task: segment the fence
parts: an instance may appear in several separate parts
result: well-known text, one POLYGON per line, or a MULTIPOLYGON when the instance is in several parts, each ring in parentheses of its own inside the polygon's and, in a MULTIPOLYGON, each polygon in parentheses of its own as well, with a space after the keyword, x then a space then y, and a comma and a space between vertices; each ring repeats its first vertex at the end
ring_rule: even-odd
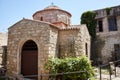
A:
POLYGON ((103 80, 103 75, 102 77, 103 74, 107 76, 108 77, 109 75, 109 80, 112 80, 112 75, 114 75, 114 77, 119 77, 117 76, 120 75, 120 74, 118 74, 117 73, 117 69, 115 68, 120 67, 120 60, 117 61, 111 62, 107 64, 99 66, 101 67, 99 67, 100 71, 99 69, 100 76, 100 80, 103 80))
MULTIPOLYGON (((62 73, 52 74, 48 74, 34 75, 29 75, 21 77, 25 79, 23 80, 38 80, 39 77, 39 80, 73 80, 69 78, 65 79, 66 75, 73 76, 74 75, 78 75, 83 73, 87 74, 85 75, 87 76, 88 72, 86 71, 77 71, 75 72, 70 72, 62 73)), ((8 76, 10 77, 6 76, 2 76, 0 79, 1 80, 18 80, 18 78, 16 77, 12 77, 8 76)), ((79 78, 76 80, 88 80, 88 77, 83 78, 85 79, 81 79, 79 78)))
MULTIPOLYGON (((104 75, 107 75, 107 80, 112 80, 112 76, 114 75, 114 77, 119 77, 120 79, 120 60, 112 62, 111 62, 107 64, 103 65, 100 65, 99 68, 99 75, 98 73, 99 76, 100 77, 96 79, 95 76, 92 77, 94 78, 97 80, 104 80, 104 75), (119 70, 116 69, 119 68, 119 70)), ((86 71, 78 71, 74 72, 70 72, 62 73, 52 74, 48 74, 34 75, 29 75, 21 77, 25 79, 23 80, 37 80, 38 76, 39 78, 39 80, 72 80, 70 79, 65 79, 66 75, 68 76, 68 75, 72 76, 75 75, 79 75, 83 73, 87 74, 85 75, 87 76, 88 72, 86 71), (47 79, 43 79, 46 78, 47 77, 47 79)), ((3 68, 1 68, 0 71, 1 75, 0 73, 0 80, 18 80, 18 76, 13 77, 9 76, 5 76, 5 72, 7 71, 3 68)), ((88 80, 88 78, 87 77, 83 80, 88 80)), ((80 80, 79 78, 78 80, 80 80)))

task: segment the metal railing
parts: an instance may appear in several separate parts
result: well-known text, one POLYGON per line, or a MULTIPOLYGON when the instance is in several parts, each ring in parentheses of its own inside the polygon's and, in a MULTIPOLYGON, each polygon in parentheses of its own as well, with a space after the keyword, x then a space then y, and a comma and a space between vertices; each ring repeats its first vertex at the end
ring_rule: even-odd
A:
MULTIPOLYGON (((67 79, 65 79, 65 76, 68 75, 72 76, 73 75, 78 75, 83 73, 87 74, 85 75, 87 76, 88 72, 89 71, 78 71, 74 72, 69 72, 63 73, 51 74, 47 74, 35 75, 31 75, 23 76, 22 79, 26 80, 73 80, 69 78, 67 79), (45 79, 45 78, 46 78, 47 79, 45 79)), ((18 80, 18 79, 17 75, 16 77, 6 76, 2 76, 1 75, 0 80, 18 80)), ((83 80, 88 80, 88 77, 86 77, 86 78, 82 79, 83 80)), ((77 80, 81 80, 81 79, 77 78, 79 79, 77 80)))
MULTIPOLYGON (((43 80, 65 80, 65 76, 68 75, 72 76, 75 75, 79 75, 83 73, 87 74, 86 75, 87 77, 88 72, 89 71, 78 71, 74 72, 69 72, 63 73, 51 74, 47 74, 33 75, 29 75, 23 76, 21 77, 25 79, 23 80, 38 80, 36 79, 43 80), (48 79, 43 79, 46 78, 48 79)), ((111 62, 113 63, 112 65, 110 61, 110 63, 104 65, 100 65, 99 67, 99 71, 98 74, 99 72, 97 80, 99 79, 100 80, 104 80, 104 76, 102 75, 107 74, 107 78, 108 80, 112 80, 112 76, 115 75, 113 76, 118 77, 119 76, 120 78, 119 74, 120 76, 120 72, 118 75, 117 71, 118 72, 116 68, 119 68, 120 70, 120 60, 116 61, 111 62), (102 70, 107 70, 105 72, 102 70)), ((11 76, 5 76, 5 71, 7 70, 3 69, 1 70, 4 70, 0 72, 2 73, 0 76, 0 80, 10 80, 8 79, 13 80, 18 80, 18 76, 13 76, 15 77, 11 76)), ((88 79, 86 76, 85 80, 89 80, 88 79)), ((96 76, 94 76, 92 77, 96 79, 96 76)), ((67 79, 70 80, 72 79, 67 79)))
POLYGON ((105 71, 107 71, 109 76, 109 80, 112 80, 112 77, 110 76, 115 75, 113 76, 117 77, 117 72, 116 67, 120 67, 120 60, 116 60, 118 61, 114 61, 104 65, 100 65, 99 68, 100 80, 102 80, 102 73, 103 75, 102 70, 105 69, 107 70, 105 71))

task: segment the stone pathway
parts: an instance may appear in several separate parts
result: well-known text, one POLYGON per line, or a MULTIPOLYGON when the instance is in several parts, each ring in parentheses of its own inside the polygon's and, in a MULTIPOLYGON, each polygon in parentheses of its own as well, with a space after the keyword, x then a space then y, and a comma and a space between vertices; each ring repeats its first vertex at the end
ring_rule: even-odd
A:
POLYGON ((115 79, 111 79, 114 80, 120 80, 120 78, 113 78, 115 79))
MULTIPOLYGON (((117 77, 114 76, 116 75, 111 75, 111 80, 120 80, 120 67, 116 67, 116 68, 117 77)), ((104 74, 102 74, 102 80, 110 80, 110 75, 104 74)), ((100 80, 98 79, 100 79, 99 71, 96 71, 99 73, 96 73, 96 79, 100 80)))
POLYGON ((117 77, 111 80, 120 80, 120 67, 116 67, 116 69, 117 77))
MULTIPOLYGON (((102 75, 102 80, 110 80, 110 76, 108 75, 102 75)), ((120 80, 120 77, 115 77, 113 74, 111 77, 111 80, 120 80)), ((97 79, 100 79, 99 75, 98 77, 97 75, 97 79)))

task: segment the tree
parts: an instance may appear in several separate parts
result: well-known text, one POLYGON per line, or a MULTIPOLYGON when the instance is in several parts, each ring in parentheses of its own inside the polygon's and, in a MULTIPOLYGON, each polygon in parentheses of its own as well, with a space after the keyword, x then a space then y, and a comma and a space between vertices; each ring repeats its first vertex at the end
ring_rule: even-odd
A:
POLYGON ((96 13, 92 11, 86 11, 88 12, 84 12, 81 17, 81 24, 86 24, 89 32, 93 40, 94 39, 96 38, 96 20, 95 19, 96 13))

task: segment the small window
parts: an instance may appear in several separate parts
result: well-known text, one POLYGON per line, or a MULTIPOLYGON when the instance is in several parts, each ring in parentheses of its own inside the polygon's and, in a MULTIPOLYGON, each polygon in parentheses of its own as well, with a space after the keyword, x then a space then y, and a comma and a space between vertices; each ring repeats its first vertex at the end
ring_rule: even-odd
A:
POLYGON ((114 51, 118 51, 120 49, 120 45, 118 44, 114 44, 114 51))
POLYGON ((117 31, 117 25, 116 18, 115 17, 112 17, 108 18, 108 21, 109 31, 117 31))
POLYGON ((40 17, 40 20, 43 21, 43 17, 40 17))
POLYGON ((86 42, 85 44, 86 56, 88 56, 88 44, 86 42))
POLYGON ((103 23, 101 19, 100 21, 98 21, 99 32, 103 32, 103 23))
POLYGON ((112 55, 114 60, 116 61, 120 59, 120 44, 114 44, 114 51, 112 55))

